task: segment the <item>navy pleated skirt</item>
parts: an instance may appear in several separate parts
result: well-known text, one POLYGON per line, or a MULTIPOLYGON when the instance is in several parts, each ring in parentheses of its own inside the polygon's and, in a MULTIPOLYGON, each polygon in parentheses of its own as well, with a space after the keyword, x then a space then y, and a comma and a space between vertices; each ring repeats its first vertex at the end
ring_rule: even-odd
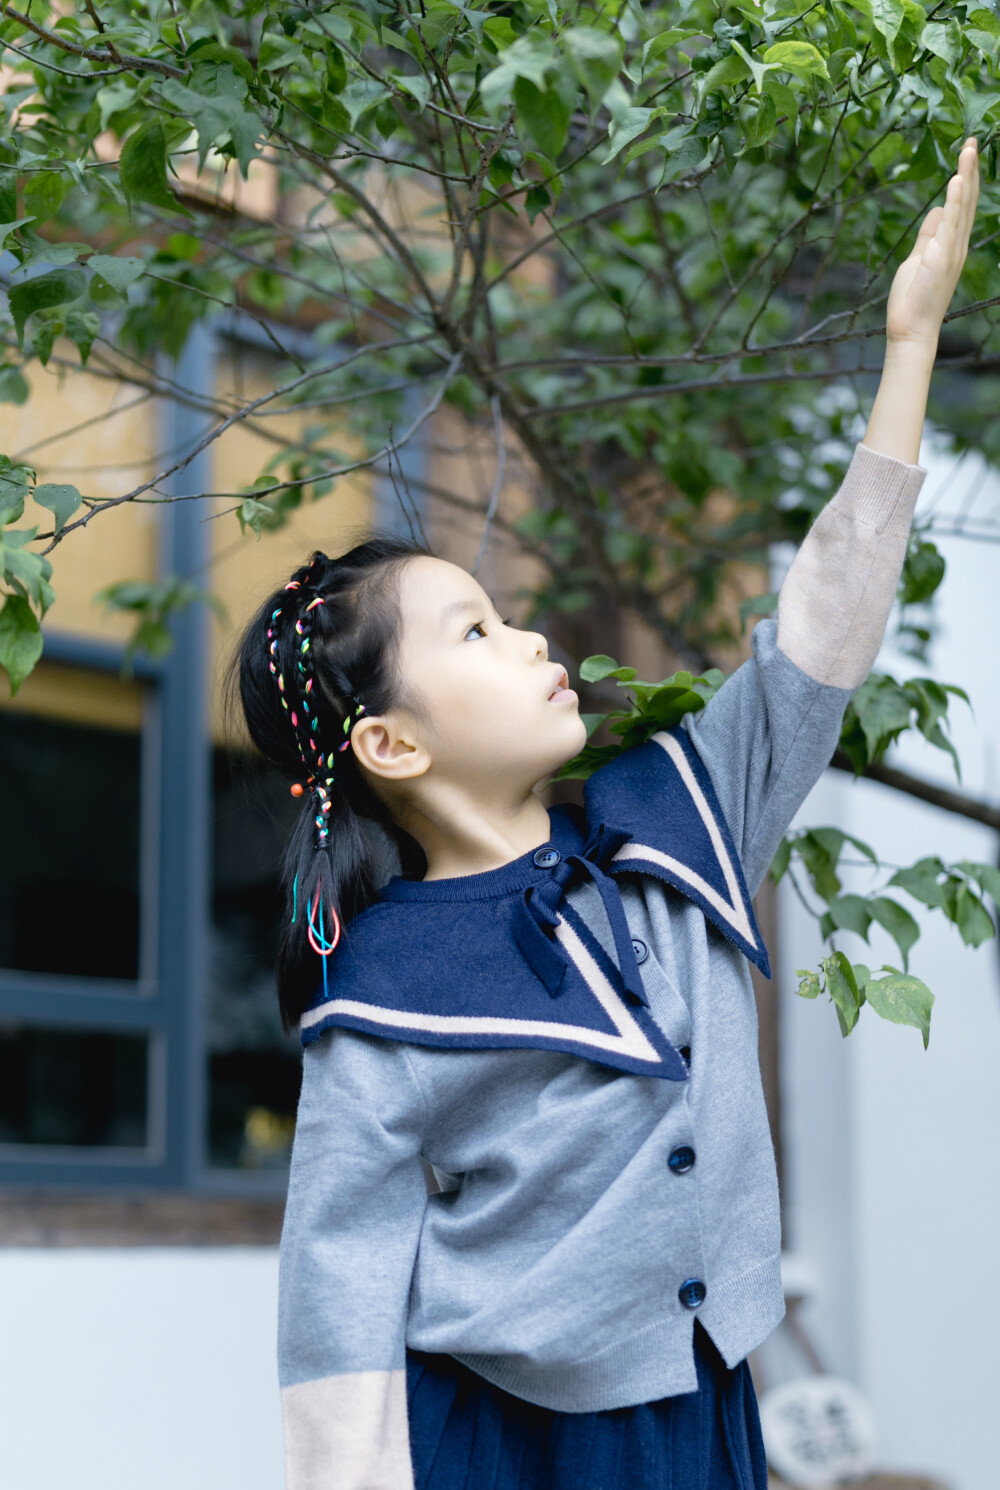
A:
POLYGON ((406 1350, 409 1426, 416 1490, 767 1490, 767 1473, 755 1393, 746 1361, 729 1370, 705 1330, 695 1322, 696 1391, 623 1408, 580 1413, 554 1411, 529 1403, 495 1386, 448 1355, 406 1350))

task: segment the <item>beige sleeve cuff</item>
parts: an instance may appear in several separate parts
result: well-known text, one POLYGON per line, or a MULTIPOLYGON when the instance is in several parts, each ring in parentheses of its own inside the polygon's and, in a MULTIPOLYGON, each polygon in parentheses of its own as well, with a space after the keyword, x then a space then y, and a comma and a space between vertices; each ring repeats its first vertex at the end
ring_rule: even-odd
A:
POLYGON ((877 657, 900 576, 915 504, 928 471, 881 453, 859 442, 839 489, 815 521, 787 573, 779 595, 776 640, 781 651, 806 674, 826 685, 853 690, 865 680, 877 657))
POLYGON ((413 1470, 410 1456, 406 1368, 384 1371, 353 1372, 296 1384, 282 1389, 287 1490, 413 1490, 413 1470))

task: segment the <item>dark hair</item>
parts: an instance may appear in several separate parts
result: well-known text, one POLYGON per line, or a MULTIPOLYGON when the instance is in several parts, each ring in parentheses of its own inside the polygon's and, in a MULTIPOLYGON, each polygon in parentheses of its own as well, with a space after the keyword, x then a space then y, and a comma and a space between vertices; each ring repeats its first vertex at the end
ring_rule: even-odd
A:
MULTIPOLYGON (((390 849, 405 872, 423 858, 418 845, 392 819, 385 805, 369 786, 350 749, 338 750, 356 717, 358 699, 368 715, 378 715, 403 702, 398 667, 400 637, 398 583, 401 566, 414 557, 431 556, 428 548, 395 536, 375 536, 333 559, 319 551, 262 604, 239 639, 235 658, 241 706, 252 741, 267 760, 293 782, 304 783, 302 812, 281 860, 281 878, 286 904, 276 968, 280 1012, 287 1032, 310 1004, 324 970, 322 961, 310 945, 308 915, 315 904, 328 940, 339 918, 342 927, 372 900, 390 849), (303 760, 310 743, 327 762, 334 780, 327 791, 311 782, 312 766, 303 760)), ((336 951, 325 962, 335 965, 336 951)))

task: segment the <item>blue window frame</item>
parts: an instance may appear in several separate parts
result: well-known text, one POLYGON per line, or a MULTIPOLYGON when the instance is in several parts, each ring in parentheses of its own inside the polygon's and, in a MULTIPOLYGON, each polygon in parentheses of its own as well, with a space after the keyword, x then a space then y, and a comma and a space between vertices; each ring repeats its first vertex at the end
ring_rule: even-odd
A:
MULTIPOLYGON (((296 1037, 282 1042, 272 999, 257 998, 257 1034, 219 1048, 214 1030, 240 984, 240 917, 276 915, 275 850, 292 807, 286 785, 260 772, 249 791, 234 792, 229 760, 213 746, 210 732, 208 620, 204 606, 193 605, 172 620, 174 649, 163 659, 136 658, 133 675, 143 685, 142 726, 128 741, 11 713, 0 718, 0 736, 21 736, 22 761, 51 755, 53 771, 87 803, 72 821, 72 871, 59 896, 44 878, 59 846, 38 847, 42 878, 20 889, 33 919, 20 939, 6 935, 0 915, 0 1185, 170 1188, 224 1194, 281 1193, 286 1179, 283 1149, 297 1092, 299 1051, 296 1037), (220 847, 238 811, 253 819, 263 864, 247 888, 228 881, 220 847), (237 1154, 240 1124, 256 1090, 262 1105, 249 1107, 252 1157, 237 1154), (51 945, 26 954, 8 949, 28 943, 35 921, 51 945), (99 933, 88 922, 87 863, 100 883, 92 896, 99 933), (89 834, 100 844, 97 860, 83 852, 89 834), (274 1024, 260 1035, 265 1001, 274 1024), (220 982, 219 957, 233 964, 220 982)), ((232 313, 194 330, 171 376, 196 396, 191 405, 167 403, 160 444, 172 454, 194 449, 213 420, 197 407, 197 394, 212 392, 221 337, 269 346, 257 324, 232 313)), ((158 569, 204 585, 210 566, 208 528, 199 502, 179 500, 160 507, 158 569)), ((114 678, 120 673, 125 648, 47 629, 44 661, 114 678)), ((163 485, 179 498, 212 489, 209 447, 163 485)), ((389 482, 376 477, 374 520, 383 528, 406 527, 389 482)), ((420 476, 424 451, 410 447, 405 454, 411 475, 420 476)), ((258 984, 270 953, 265 935, 256 949, 258 984)), ((30 803, 25 804, 18 834, 26 835, 30 803)))

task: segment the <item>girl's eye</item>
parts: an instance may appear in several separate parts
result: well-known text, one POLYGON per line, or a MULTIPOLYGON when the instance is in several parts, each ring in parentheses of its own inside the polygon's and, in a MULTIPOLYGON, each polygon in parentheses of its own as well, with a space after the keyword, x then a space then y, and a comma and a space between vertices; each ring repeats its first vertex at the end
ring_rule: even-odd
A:
MULTIPOLYGON (((486 635, 486 622, 478 622, 472 624, 466 634, 466 638, 475 631, 479 631, 482 635, 486 635)), ((506 626, 511 624, 514 618, 509 616, 501 621, 501 625, 506 626)))

